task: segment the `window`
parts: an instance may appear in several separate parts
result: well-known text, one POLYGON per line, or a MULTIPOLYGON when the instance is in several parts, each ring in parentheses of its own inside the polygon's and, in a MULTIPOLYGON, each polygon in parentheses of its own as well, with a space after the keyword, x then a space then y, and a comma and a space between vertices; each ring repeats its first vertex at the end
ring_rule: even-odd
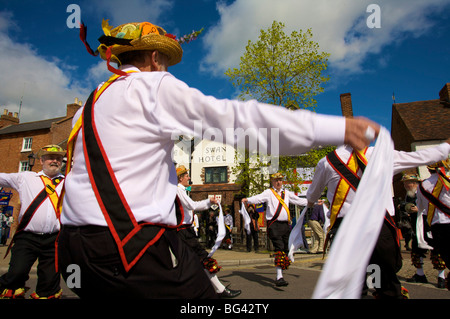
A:
POLYGON ((31 151, 32 149, 32 144, 33 138, 31 137, 27 138, 23 138, 23 139, 22 151, 31 151))
POLYGON ((218 183, 228 183, 228 170, 226 166, 222 167, 205 167, 205 184, 218 183))
POLYGON ((30 171, 30 167, 28 161, 21 161, 20 163, 19 172, 28 171, 30 171))

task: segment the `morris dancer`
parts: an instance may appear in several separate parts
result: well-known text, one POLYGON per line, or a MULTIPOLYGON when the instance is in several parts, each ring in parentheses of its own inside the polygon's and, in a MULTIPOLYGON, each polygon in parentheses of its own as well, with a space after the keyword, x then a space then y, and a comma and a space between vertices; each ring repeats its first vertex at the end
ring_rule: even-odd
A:
MULTIPOLYGON (((450 269, 450 181, 449 173, 450 167, 450 158, 428 166, 431 176, 420 184, 417 201, 418 208, 423 214, 427 216, 427 221, 431 228, 435 253, 439 254, 446 265, 447 269, 450 269)), ((450 290, 450 272, 445 282, 447 289, 450 290)))
MULTIPOLYGON (((74 117, 73 128, 68 141, 68 162, 61 218, 62 228, 59 238, 59 257, 61 269, 66 269, 69 264, 78 264, 81 272, 81 287, 71 289, 81 297, 172 298, 213 298, 217 296, 196 256, 176 234, 176 229, 181 223, 182 217, 175 203, 177 188, 177 178, 171 155, 174 136, 185 134, 193 136, 204 134, 209 128, 215 128, 224 136, 229 136, 230 129, 243 129, 276 128, 278 134, 256 135, 257 142, 266 145, 276 144, 280 155, 301 154, 318 145, 339 145, 346 143, 361 149, 372 141, 365 133, 369 127, 377 136, 380 126, 366 119, 347 119, 343 117, 323 115, 303 110, 293 111, 255 101, 219 100, 191 88, 168 72, 168 67, 175 65, 181 61, 183 51, 175 36, 168 33, 162 28, 149 22, 127 23, 114 28, 104 21, 102 27, 104 34, 99 38, 100 44, 97 51, 93 51, 86 40, 86 27, 81 26, 80 35, 89 53, 100 56, 107 61, 107 68, 115 73, 108 81, 98 86, 74 117), (110 61, 118 63, 118 69, 112 67, 110 61)), ((239 135, 227 142, 236 147, 242 145, 239 135)), ((64 279, 70 275, 62 272, 64 279)))
POLYGON ((410 216, 412 228, 412 238, 411 261, 417 272, 410 278, 406 282, 425 283, 429 283, 423 269, 424 259, 426 256, 427 250, 430 249, 430 258, 434 269, 438 270, 438 280, 437 284, 438 288, 445 288, 445 276, 444 271, 446 267, 445 263, 433 247, 433 239, 428 236, 428 234, 431 230, 429 225, 426 223, 426 218, 418 209, 416 205, 418 188, 420 181, 416 175, 406 174, 401 177, 406 191, 405 203, 405 211, 410 216), (422 247, 419 245, 418 238, 419 235, 423 236, 427 247, 422 247))
POLYGON ((217 276, 217 273, 221 268, 213 257, 208 257, 208 253, 198 240, 192 226, 194 211, 201 211, 209 209, 214 204, 219 202, 215 199, 207 199, 200 201, 193 201, 186 193, 186 187, 188 187, 190 178, 188 171, 184 165, 180 165, 176 169, 178 180, 178 184, 177 195, 183 208, 184 216, 183 224, 178 229, 178 234, 186 244, 192 248, 198 256, 206 271, 217 294, 222 298, 232 298, 237 296, 242 292, 239 290, 232 290, 222 284, 217 276))
MULTIPOLYGON (((327 238, 331 240, 338 230, 339 225, 352 204, 359 181, 371 155, 373 147, 365 148, 360 151, 355 151, 351 146, 343 145, 320 160, 316 167, 312 183, 308 189, 307 194, 308 206, 313 207, 314 203, 319 199, 324 189, 328 186, 327 197, 330 202, 329 216, 331 221, 327 238)), ((401 268, 402 264, 399 245, 398 230, 393 219, 394 211, 388 211, 385 218, 376 247, 372 256, 371 263, 381 266, 381 287, 376 289, 376 296, 380 298, 403 298, 402 288, 396 274, 401 268)), ((429 148, 415 152, 404 152, 394 151, 394 175, 406 169, 428 164, 447 157, 450 152, 450 138, 447 142, 433 148, 429 148)))
POLYGON ((287 270, 291 262, 288 256, 289 250, 288 243, 291 230, 291 215, 289 209, 289 203, 300 206, 307 206, 307 200, 297 196, 292 192, 283 187, 283 180, 284 176, 280 173, 271 174, 271 183, 272 187, 266 190, 262 193, 251 197, 242 199, 242 202, 249 204, 256 204, 267 203, 266 215, 268 236, 272 242, 275 253, 276 278, 276 287, 287 286, 288 282, 283 277, 283 270, 287 270))
POLYGON ((26 292, 25 284, 29 277, 29 273, 35 261, 39 260, 37 268, 38 279, 35 292, 30 297, 34 299, 47 299, 60 298, 62 293, 60 286, 60 274, 56 271, 55 252, 55 243, 60 227, 57 212, 57 205, 64 178, 60 171, 63 158, 66 152, 58 145, 47 145, 39 150, 37 154, 43 169, 37 173, 29 171, 8 174, 0 172, 0 186, 13 188, 18 191, 21 203, 21 209, 19 215, 19 224, 6 253, 5 258, 11 247, 11 257, 8 272, 0 277, 0 298, 14 299, 23 298, 26 292))

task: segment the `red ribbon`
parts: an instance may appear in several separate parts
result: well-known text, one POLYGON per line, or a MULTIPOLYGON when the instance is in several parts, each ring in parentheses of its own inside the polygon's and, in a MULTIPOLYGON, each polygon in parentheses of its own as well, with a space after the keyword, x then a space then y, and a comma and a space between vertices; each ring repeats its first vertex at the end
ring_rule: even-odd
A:
POLYGON ((107 67, 109 71, 118 75, 124 76, 128 76, 129 74, 125 72, 115 68, 110 65, 111 55, 111 47, 108 47, 106 51, 107 65, 107 67))
POLYGON ((81 40, 84 44, 87 50, 91 55, 96 56, 98 55, 98 52, 94 52, 88 43, 86 39, 87 35, 87 27, 84 23, 80 23, 80 38, 81 40))

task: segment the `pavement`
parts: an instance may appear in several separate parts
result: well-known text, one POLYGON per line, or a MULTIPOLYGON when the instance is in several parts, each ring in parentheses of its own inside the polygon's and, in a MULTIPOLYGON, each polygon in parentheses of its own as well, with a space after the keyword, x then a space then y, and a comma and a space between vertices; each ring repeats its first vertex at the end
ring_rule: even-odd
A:
MULTIPOLYGON (((248 252, 244 246, 234 246, 232 250, 224 249, 219 249, 215 252, 214 257, 223 270, 227 270, 244 267, 270 266, 274 266, 274 260, 272 256, 272 252, 266 250, 258 252, 248 252)), ((322 270, 323 266, 328 256, 320 254, 312 254, 302 251, 298 251, 295 255, 295 260, 292 265, 306 269, 322 270)), ((410 252, 405 250, 403 240, 401 243, 401 249, 403 260, 403 264, 402 268, 397 274, 400 281, 405 282, 414 275, 416 270, 411 263, 410 256, 410 252)), ((425 285, 433 286, 437 286, 437 271, 433 269, 428 253, 424 261, 424 272, 430 282, 425 285)), ((0 276, 8 271, 10 255, 4 258, 8 246, 0 246, 0 276)), ((36 273, 37 261, 31 270, 31 274, 36 273)), ((445 269, 446 276, 449 269, 445 269)))
MULTIPOLYGON (((245 266, 268 265, 273 265, 275 260, 271 256, 272 253, 266 250, 263 250, 259 252, 247 252, 245 247, 234 246, 232 250, 224 249, 219 249, 214 253, 214 257, 222 268, 240 267, 245 266)), ((8 271, 10 255, 4 258, 8 246, 0 246, 0 275, 8 271)), ((322 254, 309 254, 305 252, 303 253, 295 253, 295 259, 322 259, 322 254)), ((36 270, 37 263, 36 262, 31 271, 32 273, 37 271, 36 270)), ((10 240, 6 243, 9 244, 10 240)))

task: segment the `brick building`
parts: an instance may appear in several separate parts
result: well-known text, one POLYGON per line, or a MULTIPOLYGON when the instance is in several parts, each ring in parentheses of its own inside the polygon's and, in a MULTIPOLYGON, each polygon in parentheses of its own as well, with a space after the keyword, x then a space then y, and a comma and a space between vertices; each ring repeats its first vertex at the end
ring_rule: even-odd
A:
MULTIPOLYGON (((396 150, 405 151, 414 151, 440 144, 450 137, 450 83, 446 83, 439 92, 438 99, 419 101, 404 103, 394 103, 392 107, 392 113, 391 134, 394 144, 396 150)), ((402 183, 400 182, 401 174, 394 176, 394 192, 396 197, 404 197, 405 193, 402 183)), ((425 166, 420 168, 411 170, 407 173, 419 174, 420 178, 424 179, 429 176, 425 166)))
MULTIPOLYGON (((72 119, 77 110, 81 107, 81 102, 75 99, 75 102, 67 105, 66 110, 66 116, 38 121, 22 123, 21 124, 17 113, 12 114, 5 109, 0 118, 0 154, 4 155, 0 157, 0 172, 5 173, 13 173, 23 171, 32 170, 38 172, 43 168, 37 158, 33 167, 29 167, 29 156, 35 155, 39 149, 46 145, 52 144, 56 144, 66 149, 67 140, 71 130, 72 124, 72 119)), ((20 208, 19 197, 16 191, 12 190, 13 194, 10 205, 14 207, 14 219, 17 223, 17 216, 20 208)), ((4 190, 9 191, 9 189, 4 190)))

